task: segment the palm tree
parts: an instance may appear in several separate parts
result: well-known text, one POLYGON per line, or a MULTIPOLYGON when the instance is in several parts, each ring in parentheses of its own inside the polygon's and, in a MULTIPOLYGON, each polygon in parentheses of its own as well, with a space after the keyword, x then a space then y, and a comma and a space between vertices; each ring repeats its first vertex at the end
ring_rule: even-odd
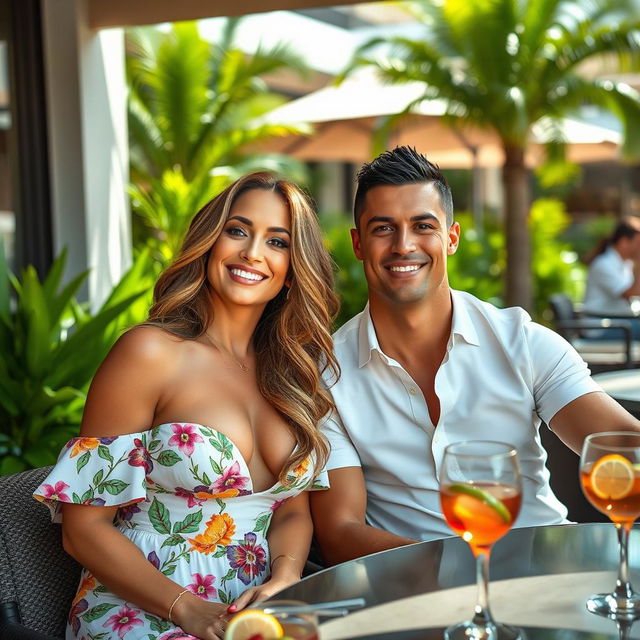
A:
POLYGON ((134 210, 154 232, 156 247, 155 257, 161 264, 170 259, 179 245, 188 220, 195 210, 242 173, 259 169, 271 169, 301 179, 301 164, 283 156, 257 153, 251 149, 251 145, 267 138, 301 132, 300 127, 258 123, 258 117, 287 101, 284 97, 268 90, 263 76, 285 69, 305 73, 304 61, 282 44, 267 50, 258 45, 253 55, 247 55, 235 45, 239 19, 227 19, 219 41, 213 45, 201 37, 195 23, 175 23, 166 34, 153 29, 139 29, 127 35, 127 68, 130 91, 128 106, 129 115, 130 157, 132 186, 130 190, 134 210))
MULTIPOLYGON (((433 0, 411 4, 410 8, 425 26, 424 37, 419 40, 402 37, 369 40, 357 52, 350 69, 365 65, 376 66, 383 78, 394 83, 418 80, 427 83, 421 100, 439 98, 447 102, 447 122, 452 125, 467 123, 491 129, 499 136, 504 153, 503 176, 507 254, 506 303, 530 309, 532 297, 530 236, 528 226, 528 215, 531 197, 525 154, 532 125, 546 115, 552 124, 586 104, 596 105, 615 114, 622 123, 625 136, 624 151, 629 156, 640 154, 640 100, 638 94, 622 83, 588 78, 582 71, 587 61, 608 56, 616 59, 620 69, 640 69, 640 13, 631 0, 433 0), (380 47, 386 47, 384 56, 380 56, 380 47)), ((550 146, 556 162, 563 150, 560 128, 555 127, 554 144, 550 146)))

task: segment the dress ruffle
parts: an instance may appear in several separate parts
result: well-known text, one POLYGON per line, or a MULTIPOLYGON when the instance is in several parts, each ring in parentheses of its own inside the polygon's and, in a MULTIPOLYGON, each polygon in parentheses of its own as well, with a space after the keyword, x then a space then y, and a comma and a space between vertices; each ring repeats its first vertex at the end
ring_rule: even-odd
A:
POLYGON ((142 446, 137 434, 127 434, 122 436, 98 438, 80 437, 70 440, 63 449, 54 468, 34 493, 34 497, 48 506, 54 522, 62 522, 61 503, 80 504, 95 506, 122 507, 144 501, 147 494, 146 471, 149 463, 145 460, 145 450, 142 446), (109 474, 118 465, 117 479, 109 474))

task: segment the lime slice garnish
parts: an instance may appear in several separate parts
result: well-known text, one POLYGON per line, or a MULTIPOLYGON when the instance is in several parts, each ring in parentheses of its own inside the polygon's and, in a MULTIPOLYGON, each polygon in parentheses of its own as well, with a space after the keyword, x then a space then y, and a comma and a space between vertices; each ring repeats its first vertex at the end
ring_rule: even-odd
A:
POLYGON ((464 494, 474 498, 482 502, 494 510, 506 524, 510 523, 512 520, 511 514, 503 502, 487 491, 473 485, 462 483, 451 484, 449 490, 455 493, 464 494))

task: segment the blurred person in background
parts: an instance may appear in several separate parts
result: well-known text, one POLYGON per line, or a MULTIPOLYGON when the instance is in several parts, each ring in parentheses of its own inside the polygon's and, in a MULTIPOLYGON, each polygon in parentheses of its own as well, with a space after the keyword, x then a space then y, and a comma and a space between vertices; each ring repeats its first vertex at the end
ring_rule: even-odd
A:
MULTIPOLYGON (((584 314, 599 317, 621 317, 630 319, 634 339, 640 339, 640 319, 635 319, 635 314, 632 308, 632 298, 640 295, 640 218, 626 217, 619 222, 611 234, 600 242, 587 260, 589 266, 584 305, 584 314)), ((597 337, 594 331, 590 331, 590 337, 615 338, 614 330, 598 333, 597 337)))

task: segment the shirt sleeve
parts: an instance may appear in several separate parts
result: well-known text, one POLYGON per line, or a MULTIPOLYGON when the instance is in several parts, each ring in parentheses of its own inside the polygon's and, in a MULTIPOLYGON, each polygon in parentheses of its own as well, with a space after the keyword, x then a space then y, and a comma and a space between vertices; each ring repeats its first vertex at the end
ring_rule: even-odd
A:
POLYGON ((321 430, 329 442, 331 450, 329 458, 325 467, 326 471, 339 468, 352 467, 361 467, 361 462, 356 449, 348 435, 337 412, 334 412, 324 419, 320 426, 321 430))
POLYGON ((625 268, 621 269, 610 260, 604 259, 603 255, 603 259, 595 261, 590 268, 588 277, 598 288, 614 298, 618 297, 633 284, 633 273, 629 270, 625 268))
POLYGON ((548 425, 558 411, 582 395, 603 390, 590 376, 590 371, 586 364, 572 346, 563 338, 553 331, 534 322, 525 323, 525 335, 528 345, 532 370, 534 399, 537 412, 541 419, 548 425))

